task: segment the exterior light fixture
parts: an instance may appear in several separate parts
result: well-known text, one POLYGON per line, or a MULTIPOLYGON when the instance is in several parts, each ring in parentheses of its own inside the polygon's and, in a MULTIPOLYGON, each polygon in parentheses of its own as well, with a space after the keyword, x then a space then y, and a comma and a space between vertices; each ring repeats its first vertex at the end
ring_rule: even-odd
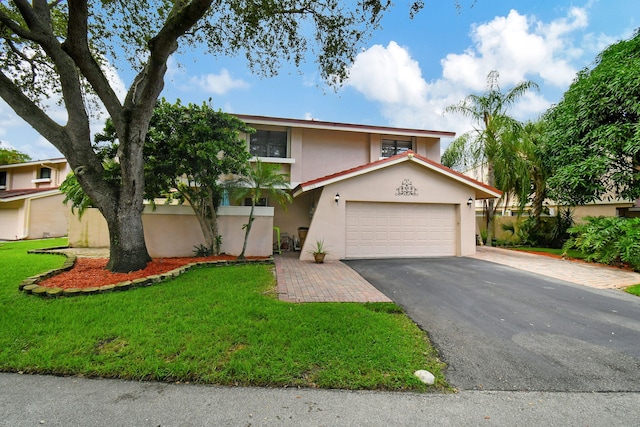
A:
POLYGON ((339 192, 338 194, 337 192, 334 198, 335 201, 337 205, 338 205, 340 198, 339 192))
POLYGON ((471 197, 467 200, 467 204, 470 208, 472 206, 473 202, 474 202, 472 198, 471 197))

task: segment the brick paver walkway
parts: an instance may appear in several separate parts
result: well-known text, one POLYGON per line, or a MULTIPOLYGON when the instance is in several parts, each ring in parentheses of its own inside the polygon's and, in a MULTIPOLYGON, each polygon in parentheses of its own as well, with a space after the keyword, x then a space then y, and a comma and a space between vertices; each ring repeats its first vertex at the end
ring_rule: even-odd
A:
POLYGON ((610 289, 621 288, 632 285, 640 284, 640 274, 617 268, 609 267, 578 261, 572 261, 500 248, 486 247, 477 247, 477 252, 472 258, 484 260, 509 266, 515 268, 578 284, 601 289, 610 289))
POLYGON ((294 302, 388 302, 392 301, 379 291, 352 269, 339 261, 327 261, 321 264, 317 264, 311 261, 301 261, 289 254, 274 256, 278 283, 277 288, 280 300, 294 302))

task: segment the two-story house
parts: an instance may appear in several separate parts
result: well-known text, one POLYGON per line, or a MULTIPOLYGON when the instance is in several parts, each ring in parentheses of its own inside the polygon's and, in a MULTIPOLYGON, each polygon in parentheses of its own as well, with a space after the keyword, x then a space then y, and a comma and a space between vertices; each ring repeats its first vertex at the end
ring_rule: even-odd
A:
MULTIPOLYGON (((282 246, 286 249, 299 249, 301 259, 313 259, 309 252, 318 240, 322 240, 329 253, 327 259, 391 257, 463 256, 475 253, 476 233, 475 200, 500 197, 500 191, 445 167, 439 163, 441 138, 451 138, 455 134, 447 132, 244 115, 236 115, 257 131, 246 136, 248 149, 255 159, 280 165, 282 171, 289 175, 293 202, 284 210, 268 200, 261 201, 249 240, 247 255, 271 255, 275 238, 274 227, 280 231, 282 246)), ((158 206, 154 210, 146 208, 143 219, 147 244, 151 256, 189 256, 202 239, 197 222, 186 206, 158 206)), ((237 255, 241 249, 248 209, 231 200, 225 200, 218 213, 219 227, 222 238, 222 249, 225 253, 237 255)), ((73 220, 69 235, 71 245, 108 246, 108 241, 105 225, 77 225, 73 220)), ((82 221, 91 221, 92 213, 87 213, 82 221)))
POLYGON ((0 165, 0 240, 13 240, 63 236, 67 234, 69 209, 61 202, 64 198, 58 188, 70 171, 67 161, 61 158, 6 165, 0 165))
POLYGON ((274 225, 288 236, 300 236, 299 228, 307 234, 301 245, 301 259, 311 259, 309 252, 317 240, 323 240, 331 258, 420 257, 425 256, 463 256, 475 253, 476 227, 474 206, 475 200, 499 197, 500 191, 449 169, 439 164, 441 139, 455 136, 450 132, 411 129, 238 115, 244 121, 258 131, 247 138, 250 152, 262 161, 279 163, 290 176, 293 202, 286 211, 275 206, 274 225))

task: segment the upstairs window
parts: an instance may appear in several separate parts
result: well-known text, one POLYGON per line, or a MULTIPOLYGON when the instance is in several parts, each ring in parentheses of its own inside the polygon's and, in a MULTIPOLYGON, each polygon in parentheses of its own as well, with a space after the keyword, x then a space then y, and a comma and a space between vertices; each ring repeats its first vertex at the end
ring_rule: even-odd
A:
POLYGON ((412 149, 412 141, 408 140, 399 140, 383 139, 382 144, 381 157, 387 158, 399 154, 404 153, 412 149))
POLYGON ((0 190, 2 190, 6 189, 7 177, 7 172, 5 171, 0 171, 0 190))
POLYGON ((282 130, 257 130, 254 134, 250 135, 250 153, 256 157, 265 157, 286 158, 287 154, 288 136, 286 131, 282 130))
POLYGON ((42 167, 39 171, 38 179, 51 179, 51 168, 46 167, 42 167))

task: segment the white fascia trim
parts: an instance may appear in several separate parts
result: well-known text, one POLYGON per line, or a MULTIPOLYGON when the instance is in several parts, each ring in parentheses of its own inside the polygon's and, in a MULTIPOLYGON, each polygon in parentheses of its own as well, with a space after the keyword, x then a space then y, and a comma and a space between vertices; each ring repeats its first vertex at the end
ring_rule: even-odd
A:
POLYGON ((253 157, 248 161, 253 162, 260 161, 263 163, 273 163, 290 164, 294 164, 296 159, 292 158, 288 158, 270 157, 253 157))

